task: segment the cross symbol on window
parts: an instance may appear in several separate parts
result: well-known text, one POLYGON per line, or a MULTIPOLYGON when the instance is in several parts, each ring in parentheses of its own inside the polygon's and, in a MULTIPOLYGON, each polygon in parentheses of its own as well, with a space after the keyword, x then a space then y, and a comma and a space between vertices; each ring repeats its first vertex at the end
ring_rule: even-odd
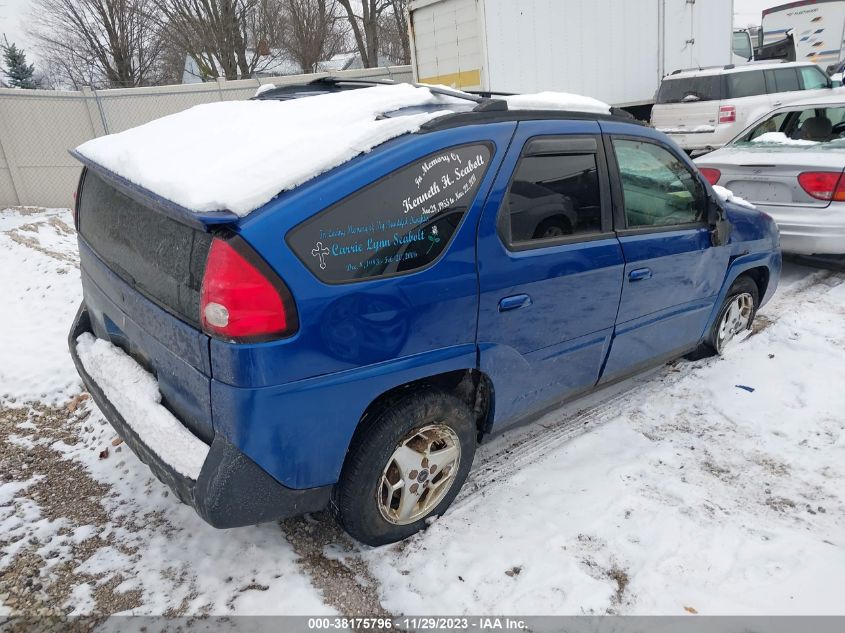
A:
POLYGON ((320 269, 325 269, 326 267, 325 257, 329 255, 329 249, 323 246, 322 242, 318 241, 315 246, 315 247, 311 252, 312 256, 319 258, 319 263, 320 269))

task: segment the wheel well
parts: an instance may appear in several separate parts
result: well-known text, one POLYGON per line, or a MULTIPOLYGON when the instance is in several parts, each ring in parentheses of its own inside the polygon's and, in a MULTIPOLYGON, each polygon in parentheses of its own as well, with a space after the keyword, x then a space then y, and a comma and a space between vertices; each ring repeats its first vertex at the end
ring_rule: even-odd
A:
POLYGON ((362 415, 350 445, 354 444, 359 433, 365 428, 367 418, 380 408, 412 391, 436 388, 455 396, 465 402, 475 417, 479 441, 484 433, 488 432, 490 427, 493 397, 492 383, 487 375, 475 369, 463 369, 426 377, 397 386, 382 394, 370 403, 362 415))
POLYGON ((769 270, 765 267, 758 267, 747 270, 739 276, 746 276, 752 279, 755 283, 758 289, 759 295, 759 301, 763 299, 769 283, 769 270))

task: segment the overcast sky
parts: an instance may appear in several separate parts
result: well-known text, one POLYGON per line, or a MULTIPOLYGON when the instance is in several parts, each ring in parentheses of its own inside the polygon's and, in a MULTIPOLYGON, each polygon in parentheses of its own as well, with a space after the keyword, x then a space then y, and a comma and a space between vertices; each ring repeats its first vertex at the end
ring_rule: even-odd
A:
MULTIPOLYGON (((31 60, 36 59, 35 51, 31 50, 32 44, 26 33, 27 20, 32 4, 32 0, 0 0, 0 34, 5 34, 10 42, 14 42, 27 49, 31 60)), ((760 25, 762 9, 784 3, 788 0, 734 0, 734 25, 743 27, 751 24, 760 25)), ((623 1, 635 2, 638 0, 618 0, 623 1)))

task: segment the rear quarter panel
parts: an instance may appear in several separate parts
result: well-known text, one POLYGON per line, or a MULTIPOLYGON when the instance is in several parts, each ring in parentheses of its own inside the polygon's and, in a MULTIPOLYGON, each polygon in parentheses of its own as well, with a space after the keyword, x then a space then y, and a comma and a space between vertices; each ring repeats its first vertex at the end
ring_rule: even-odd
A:
POLYGON ((274 200, 241 224, 240 234, 284 280, 293 294, 299 312, 300 330, 291 338, 259 345, 232 344, 215 339, 211 341, 212 393, 215 428, 285 485, 301 488, 336 482, 350 439, 366 407, 382 393, 403 383, 440 372, 476 366, 475 342, 478 294, 475 247, 477 225, 483 203, 516 125, 508 122, 405 136, 393 141, 274 200), (287 232, 304 220, 394 170, 445 147, 484 140, 494 145, 491 159, 474 200, 445 253, 430 267, 410 274, 339 285, 326 284, 315 278, 284 242, 287 232))

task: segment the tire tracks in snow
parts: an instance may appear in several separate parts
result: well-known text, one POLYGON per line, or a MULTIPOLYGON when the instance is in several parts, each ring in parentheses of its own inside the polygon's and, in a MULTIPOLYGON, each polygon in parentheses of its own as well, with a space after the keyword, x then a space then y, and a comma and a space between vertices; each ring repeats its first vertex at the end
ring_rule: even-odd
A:
MULTIPOLYGON (((687 376, 703 363, 713 363, 715 358, 697 361, 678 360, 571 402, 520 428, 507 431, 479 447, 475 462, 467 480, 452 507, 461 507, 523 468, 562 445, 619 416, 634 398, 648 398, 648 392, 658 388, 662 390, 687 376)), ((810 273, 776 293, 754 322, 761 324, 752 330, 752 336, 776 323, 786 308, 799 296, 803 302, 811 301, 845 281, 845 274, 833 271, 819 270, 810 273)))
MULTIPOLYGON (((718 359, 705 359, 699 362, 679 360, 568 403, 528 424, 505 432, 480 445, 468 479, 449 512, 491 492, 522 468, 537 461, 557 448, 622 414, 634 399, 648 398, 650 392, 682 380, 698 367, 718 359)), ((327 603, 345 614, 389 615, 381 604, 378 581, 370 573, 364 553, 369 549, 353 540, 338 527, 327 512, 281 522, 281 529, 300 558, 300 566, 323 595, 327 603)), ((828 271, 814 271, 792 282, 776 294, 761 314, 762 327, 750 336, 776 323, 798 296, 804 302, 811 301, 845 280, 845 274, 828 271)), ((602 572, 610 575, 618 584, 617 601, 622 602, 625 590, 616 575, 625 573, 612 566, 602 572)))

